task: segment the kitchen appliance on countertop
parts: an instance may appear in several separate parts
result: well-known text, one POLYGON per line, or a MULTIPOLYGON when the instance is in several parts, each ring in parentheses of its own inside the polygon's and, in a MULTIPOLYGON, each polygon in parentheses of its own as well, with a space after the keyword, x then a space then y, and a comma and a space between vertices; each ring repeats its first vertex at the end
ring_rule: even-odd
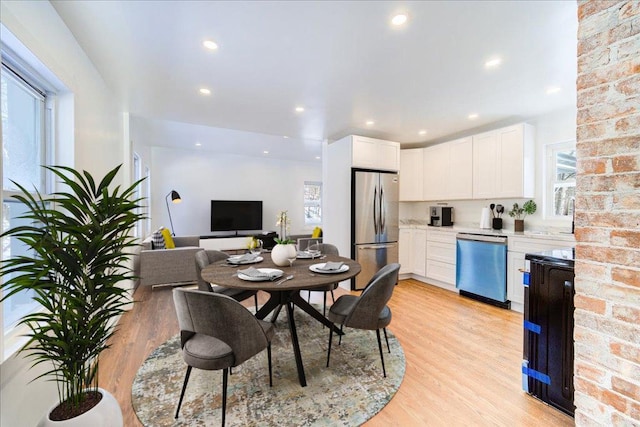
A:
POLYGON ((453 207, 439 206, 432 206, 429 208, 430 216, 430 221, 429 225, 438 227, 445 226, 453 226, 453 207))
POLYGON ((459 290, 460 294, 487 303, 508 309, 510 308, 510 302, 507 298, 507 237, 503 236, 465 233, 457 233, 456 238, 456 286, 459 290))
POLYGON ((371 278, 379 269, 388 264, 398 262, 399 208, 399 176, 394 172, 361 170, 353 169, 352 174, 352 228, 352 256, 361 266, 361 272, 351 281, 351 290, 363 290, 371 278))

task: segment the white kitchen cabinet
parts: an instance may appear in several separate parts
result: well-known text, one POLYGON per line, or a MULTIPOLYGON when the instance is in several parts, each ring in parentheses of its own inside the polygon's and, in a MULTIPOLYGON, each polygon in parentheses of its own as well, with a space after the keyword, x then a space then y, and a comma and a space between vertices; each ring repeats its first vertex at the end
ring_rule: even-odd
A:
POLYGON ((419 201, 423 200, 423 163, 424 149, 410 149, 400 150, 400 188, 399 195, 400 201, 419 201))
POLYGON ((472 188, 472 167, 473 161, 472 138, 468 137, 424 148, 424 200, 450 200, 471 199, 473 195, 472 188))
POLYGON ((423 176, 424 180, 423 195, 423 200, 442 200, 447 199, 446 188, 448 175, 447 170, 449 159, 449 150, 446 143, 428 147, 424 149, 424 172, 423 176))
POLYGON ((455 285, 456 265, 456 232, 452 230, 445 231, 433 229, 427 229, 426 277, 438 281, 432 284, 440 285, 439 281, 446 286, 442 287, 452 290, 455 285))
POLYGON ((524 296, 523 275, 522 270, 526 270, 525 254, 555 249, 575 247, 575 241, 571 239, 555 240, 551 237, 542 239, 542 238, 522 236, 509 236, 508 241, 507 266, 507 297, 511 302, 511 308, 516 311, 523 312, 524 306, 524 296))
POLYGON ((404 228, 399 228, 399 262, 401 266, 399 272, 401 274, 408 274, 412 272, 412 264, 411 260, 412 246, 412 229, 404 228))
POLYGON ((473 196, 473 146, 471 136, 446 143, 449 147, 448 178, 447 188, 448 200, 456 200, 471 199, 473 196))
POLYGON ((422 229, 404 228, 399 229, 399 261, 401 265, 400 274, 415 274, 424 277, 426 273, 425 271, 426 265, 426 230, 422 229))
POLYGON ((427 231, 423 229, 414 229, 412 239, 412 259, 411 261, 413 274, 415 274, 423 277, 426 276, 426 265, 427 243, 427 231))
POLYGON ((532 126, 524 123, 473 136, 473 198, 477 199, 498 198, 517 198, 534 197, 535 188, 534 184, 535 174, 535 151, 534 131, 532 126))
POLYGON ((400 144, 396 142, 380 140, 361 136, 350 136, 352 144, 352 166, 355 167, 380 170, 398 171, 400 168, 400 144))

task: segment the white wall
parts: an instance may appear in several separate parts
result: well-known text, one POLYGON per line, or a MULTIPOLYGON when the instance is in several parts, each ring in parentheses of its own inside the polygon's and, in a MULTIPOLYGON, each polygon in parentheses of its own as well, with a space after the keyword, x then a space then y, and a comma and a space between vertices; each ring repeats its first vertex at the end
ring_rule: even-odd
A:
POLYGON ((321 164, 317 162, 306 162, 272 159, 267 156, 263 157, 242 156, 214 153, 201 150, 184 150, 155 147, 151 149, 152 178, 152 228, 156 229, 160 226, 169 227, 165 196, 174 189, 181 195, 182 203, 169 205, 176 235, 203 235, 210 234, 210 201, 214 199, 225 200, 263 200, 263 230, 279 231, 275 225, 277 213, 282 210, 288 210, 291 221, 290 234, 311 233, 313 226, 304 226, 303 193, 304 181, 321 181, 321 164))
MULTIPOLYGON (((50 4, 46 2, 4 2, 0 3, 1 22, 11 34, 3 33, 3 42, 13 36, 33 54, 37 61, 41 63, 59 79, 68 91, 59 97, 58 112, 62 119, 57 123, 57 161, 87 170, 98 177, 125 160, 123 154, 123 120, 115 102, 101 77, 50 4)), ((38 421, 58 399, 55 384, 41 379, 30 383, 39 371, 29 371, 23 357, 9 358, 0 367, 0 425, 15 427, 36 425, 38 421)))
MULTIPOLYGON (((544 217, 543 189, 545 184, 545 176, 543 168, 545 148, 547 144, 570 141, 575 141, 576 119, 576 108, 572 108, 529 119, 524 121, 535 126, 536 154, 536 189, 534 199, 538 206, 536 213, 525 218, 525 230, 537 230, 550 227, 570 231, 571 219, 551 220, 544 217)), ((479 224, 482 207, 488 207, 489 203, 501 204, 506 207, 503 217, 503 229, 513 229, 513 219, 506 214, 515 202, 521 204, 528 199, 492 199, 490 200, 479 200, 447 201, 448 206, 454 206, 454 221, 459 224, 479 224)), ((428 207, 437 204, 437 200, 430 202, 400 202, 400 219, 405 221, 410 219, 428 221, 428 207)), ((502 127, 509 124, 502 124, 498 127, 502 127)))

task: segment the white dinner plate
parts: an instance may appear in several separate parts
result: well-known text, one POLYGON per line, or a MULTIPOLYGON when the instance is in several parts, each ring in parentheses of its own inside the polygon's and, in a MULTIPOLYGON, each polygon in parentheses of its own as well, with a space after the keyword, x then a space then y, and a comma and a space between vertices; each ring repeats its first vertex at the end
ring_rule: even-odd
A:
MULTIPOLYGON (((283 271, 278 269, 266 268, 260 268, 256 269, 263 273, 265 273, 276 279, 283 275, 283 271)), ((238 271, 237 277, 243 280, 250 281, 266 281, 273 280, 269 277, 254 277, 248 276, 238 271)))
POLYGON ((263 257, 259 256, 251 260, 246 260, 244 261, 240 260, 241 256, 235 256, 237 257, 232 256, 227 259, 228 264, 233 264, 240 265, 257 263, 263 261, 263 257))
POLYGON ((329 271, 320 269, 325 266, 326 263, 318 263, 310 266, 309 267, 310 270, 317 273, 330 274, 334 274, 343 273, 349 270, 349 266, 347 264, 343 264, 338 270, 331 270, 329 271))
POLYGON ((314 256, 310 253, 306 251, 301 251, 297 253, 297 258, 300 259, 310 259, 319 258, 323 255, 319 254, 315 256, 314 256))

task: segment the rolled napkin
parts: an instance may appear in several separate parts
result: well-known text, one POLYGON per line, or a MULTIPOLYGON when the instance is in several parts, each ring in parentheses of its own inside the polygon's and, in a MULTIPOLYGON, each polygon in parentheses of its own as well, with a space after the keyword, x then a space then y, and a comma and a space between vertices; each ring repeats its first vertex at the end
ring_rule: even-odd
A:
POLYGON ((233 263, 240 263, 249 262, 254 260, 259 256, 256 254, 247 253, 240 256, 233 256, 228 258, 227 261, 233 263))
POLYGON ((320 267, 318 267, 318 270, 327 271, 333 271, 338 270, 345 264, 342 262, 326 262, 324 266, 320 267))
POLYGON ((274 272, 275 273, 267 273, 253 267, 252 267, 247 268, 242 270, 238 270, 238 274, 242 274, 253 278, 263 278, 272 279, 278 277, 278 274, 274 272))

